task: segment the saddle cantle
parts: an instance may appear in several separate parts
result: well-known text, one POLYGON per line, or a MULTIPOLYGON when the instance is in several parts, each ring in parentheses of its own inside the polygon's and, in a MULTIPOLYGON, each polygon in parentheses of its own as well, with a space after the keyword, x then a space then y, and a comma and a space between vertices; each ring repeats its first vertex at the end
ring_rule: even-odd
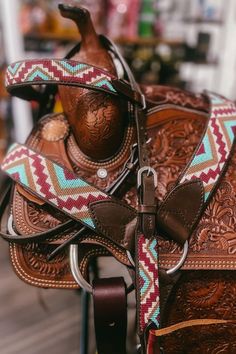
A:
MULTIPOLYGON (((78 245, 78 265, 83 278, 89 280, 88 267, 92 257, 112 255, 122 264, 128 267, 136 285, 139 331, 143 353, 155 353, 161 345, 166 353, 229 353, 230 348, 235 347, 234 330, 226 321, 234 319, 235 305, 232 297, 235 291, 234 271, 236 259, 235 252, 235 161, 234 133, 236 124, 236 111, 234 103, 216 94, 196 95, 176 89, 165 87, 143 87, 141 92, 123 59, 110 41, 103 37, 98 40, 93 30, 91 36, 96 50, 87 61, 88 40, 80 49, 77 45, 65 59, 25 61, 16 63, 7 69, 7 88, 13 94, 27 99, 36 98, 43 102, 41 109, 45 114, 37 123, 24 145, 17 144, 11 147, 1 167, 14 181, 10 197, 8 192, 2 203, 1 224, 2 236, 10 242, 10 257, 15 270, 21 279, 34 286, 74 289, 79 287, 72 274, 69 262, 68 244, 74 243, 78 245), (167 334, 160 344, 158 328, 198 318, 209 327, 202 326, 200 331, 190 325, 176 335, 167 334), (58 84, 64 112, 57 114, 49 112, 53 102, 50 86, 53 91, 58 84), (118 79, 108 49, 122 65, 126 81, 118 79), (178 275, 171 275, 182 256, 184 246, 185 258, 178 275), (44 93, 34 89, 34 85, 45 85, 49 86, 44 93), (98 67, 94 62, 102 45, 102 53, 98 67), (158 241, 159 275, 158 277, 156 238, 158 241), (153 190, 156 174, 158 178, 154 196, 153 190), (153 225, 156 218, 158 231, 153 231, 153 225), (147 104, 146 117, 143 115, 145 100, 147 104), (210 326, 209 319, 215 320, 215 326, 210 326), (38 70, 44 73, 43 77, 34 73, 38 70), (217 319, 227 320, 221 325, 217 319), (138 189, 136 185, 136 172, 138 176, 138 189)), ((60 6, 63 15, 76 21, 82 35, 82 44, 91 25, 87 11, 60 6), (83 14, 86 19, 81 29, 80 18, 83 14)), ((94 284, 97 293, 102 284, 94 284)), ((119 282, 113 286, 122 287, 119 282)))

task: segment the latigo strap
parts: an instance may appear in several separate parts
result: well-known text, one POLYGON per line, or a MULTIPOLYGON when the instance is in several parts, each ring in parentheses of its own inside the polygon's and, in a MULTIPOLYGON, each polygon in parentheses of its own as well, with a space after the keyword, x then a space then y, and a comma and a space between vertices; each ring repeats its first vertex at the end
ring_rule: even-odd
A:
POLYGON ((122 354, 126 353, 126 343, 127 321, 127 308, 126 285, 123 278, 115 278, 95 279, 93 282, 93 293, 94 315, 94 321, 96 336, 97 352, 103 354, 122 354))

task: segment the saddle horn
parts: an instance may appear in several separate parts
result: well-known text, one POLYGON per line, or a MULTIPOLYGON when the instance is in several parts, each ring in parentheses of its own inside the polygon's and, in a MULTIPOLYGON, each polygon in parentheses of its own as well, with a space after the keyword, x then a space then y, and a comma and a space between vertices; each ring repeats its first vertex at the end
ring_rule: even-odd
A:
MULTIPOLYGON (((99 93, 81 88, 59 86, 59 93, 64 111, 72 128, 77 143, 82 152, 92 160, 104 160, 114 155, 121 147, 124 135, 125 124, 124 123, 124 109, 120 99, 103 93, 99 93)), ((60 4, 59 9, 62 16, 72 20, 76 23, 81 37, 80 49, 70 59, 80 62, 96 66, 105 70, 111 74, 116 75, 116 70, 111 57, 107 50, 101 42, 95 30, 88 10, 81 7, 60 4)))

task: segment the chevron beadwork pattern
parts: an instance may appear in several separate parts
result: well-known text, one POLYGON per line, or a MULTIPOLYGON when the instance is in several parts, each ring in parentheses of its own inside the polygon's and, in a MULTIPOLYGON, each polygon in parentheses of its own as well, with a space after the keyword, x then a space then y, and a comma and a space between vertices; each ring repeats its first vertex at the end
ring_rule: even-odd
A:
POLYGON ((216 94, 208 94, 211 104, 211 112, 206 131, 199 146, 194 154, 193 158, 187 167, 179 183, 183 183, 190 180, 198 178, 202 180, 205 192, 205 201, 206 201, 217 182, 227 161, 233 144, 236 131, 236 107, 234 103, 216 94))
POLYGON ((72 84, 93 86, 98 89, 102 89, 111 93, 116 93, 115 89, 112 85, 111 81, 114 77, 104 70, 90 65, 67 59, 37 59, 31 60, 20 61, 9 65, 6 71, 5 80, 6 89, 12 86, 30 84, 49 83, 72 84))
POLYGON ((159 287, 158 272, 158 262, 157 243, 157 239, 154 237, 150 239, 146 239, 144 235, 140 235, 138 239, 138 283, 137 290, 139 298, 139 329, 140 333, 144 332, 145 328, 149 322, 153 322, 157 329, 159 327, 160 315, 159 287))
POLYGON ((95 226, 88 210, 89 203, 101 200, 109 199, 110 197, 93 186, 89 184, 80 178, 76 174, 41 155, 23 145, 17 144, 13 144, 3 162, 1 168, 5 172, 15 181, 27 188, 27 189, 55 207, 94 230, 95 226))

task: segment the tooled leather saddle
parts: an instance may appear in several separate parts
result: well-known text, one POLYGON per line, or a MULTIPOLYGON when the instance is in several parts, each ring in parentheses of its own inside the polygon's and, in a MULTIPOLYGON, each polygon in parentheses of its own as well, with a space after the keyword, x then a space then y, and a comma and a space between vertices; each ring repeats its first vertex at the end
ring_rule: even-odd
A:
POLYGON ((17 62, 9 66, 6 73, 6 87, 11 94, 29 100, 39 100, 41 117, 24 144, 13 143, 3 161, 2 169, 14 181, 2 199, 1 218, 1 236, 10 243, 10 257, 15 270, 19 277, 31 285, 47 288, 60 288, 75 289, 81 286, 93 294, 98 353, 125 354, 126 318, 126 296, 135 287, 137 307, 137 331, 139 335, 139 353, 193 354, 202 353, 233 353, 236 349, 234 320, 236 311, 234 301, 236 286, 234 270, 236 266, 235 207, 235 166, 234 135, 236 128, 236 108, 233 102, 217 94, 207 92, 198 95, 168 87, 139 87, 129 68, 113 43, 103 36, 98 37, 93 28, 88 12, 83 9, 60 5, 61 15, 73 19, 79 27, 82 40, 64 59, 43 59, 17 62), (133 284, 127 288, 122 278, 95 279, 91 285, 88 269, 92 258, 111 255, 128 268, 133 284), (53 114, 52 109, 57 92, 60 98, 64 112, 53 114))

